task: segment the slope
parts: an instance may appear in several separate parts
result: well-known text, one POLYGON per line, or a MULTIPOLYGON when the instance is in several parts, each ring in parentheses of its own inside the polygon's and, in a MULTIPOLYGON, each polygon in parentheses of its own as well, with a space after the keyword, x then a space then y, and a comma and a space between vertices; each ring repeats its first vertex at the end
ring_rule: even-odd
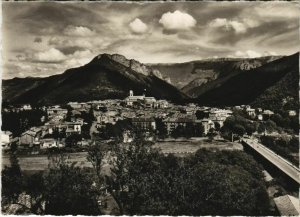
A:
POLYGON ((121 61, 117 61, 112 55, 107 54, 103 54, 96 57, 89 63, 81 67, 66 70, 63 74, 56 75, 45 78, 21 79, 3 80, 3 101, 11 103, 40 103, 44 104, 65 103, 71 101, 85 101, 102 99, 115 98, 121 99, 127 96, 130 89, 137 93, 142 93, 146 88, 147 94, 158 98, 165 98, 176 102, 180 102, 187 98, 186 95, 182 94, 178 89, 158 77, 152 73, 151 69, 147 68, 145 72, 143 67, 133 71, 137 67, 136 61, 129 67, 121 61))
MULTIPOLYGON (((280 96, 277 94, 271 94, 270 91, 276 89, 274 92, 278 93, 284 89, 289 89, 289 83, 284 80, 292 80, 288 78, 299 73, 299 53, 296 54, 278 59, 254 69, 240 73, 230 78, 224 82, 221 82, 214 87, 204 92, 198 97, 196 101, 202 104, 209 105, 216 105, 220 106, 227 105, 237 105, 254 103, 256 99, 261 99, 261 105, 264 98, 274 99, 280 96)), ((298 94, 293 89, 292 95, 298 94)), ((287 97, 292 94, 286 91, 287 97)))

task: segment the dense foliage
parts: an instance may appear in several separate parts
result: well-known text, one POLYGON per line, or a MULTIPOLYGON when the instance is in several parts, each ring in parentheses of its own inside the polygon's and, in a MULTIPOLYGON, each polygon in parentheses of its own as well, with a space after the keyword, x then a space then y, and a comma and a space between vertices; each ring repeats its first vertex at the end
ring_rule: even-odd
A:
POLYGON ((117 146, 113 160, 112 176, 107 178, 107 183, 109 187, 109 191, 113 196, 117 203, 121 214, 132 215, 241 215, 260 215, 267 214, 268 206, 268 196, 262 178, 261 169, 254 160, 247 155, 239 151, 233 152, 224 151, 216 153, 204 150, 199 150, 194 157, 181 159, 170 155, 165 157, 148 145, 141 142, 125 146, 117 146))
POLYGON ((34 126, 38 126, 42 125, 41 119, 44 115, 45 119, 47 116, 46 112, 42 110, 36 109, 32 110, 15 112, 11 111, 12 112, 2 112, 2 125, 1 129, 4 131, 8 131, 12 132, 14 136, 19 136, 25 131, 34 126))
MULTIPOLYGON (((268 215, 269 201, 260 167, 250 156, 240 151, 224 151, 214 152, 203 149, 198 150, 195 154, 184 158, 180 158, 173 155, 164 156, 159 150, 152 148, 152 143, 139 140, 128 144, 112 144, 110 152, 103 151, 101 144, 95 144, 89 147, 87 159, 93 165, 94 173, 86 169, 82 169, 67 163, 64 157, 53 158, 49 171, 30 175, 25 179, 17 169, 12 173, 2 172, 2 181, 6 189, 3 193, 3 199, 15 195, 11 199, 16 198, 20 192, 25 192, 31 196, 33 205, 30 209, 29 213, 43 214, 64 215, 68 214, 95 215, 101 214, 101 207, 98 203, 104 186, 116 202, 119 214, 132 215, 268 215), (102 168, 103 160, 108 156, 111 169, 110 174, 103 177, 102 168), (12 185, 8 185, 18 173, 21 181, 12 185), (44 202, 45 208, 38 212, 41 208, 44 202)), ((14 201, 6 200, 7 204, 14 201)))
POLYGON ((90 173, 83 169, 77 167, 73 164, 66 163, 66 157, 60 156, 52 160, 52 165, 49 171, 39 172, 32 175, 22 173, 18 164, 15 159, 11 158, 11 166, 7 167, 2 170, 2 209, 11 204, 16 204, 21 205, 23 209, 23 213, 61 215, 75 214, 86 215, 97 215, 101 214, 97 200, 98 196, 98 191, 92 187, 93 179, 90 173), (20 194, 26 195, 31 199, 26 203, 20 201, 20 194))
POLYGON ((234 114, 233 116, 227 118, 225 122, 224 121, 224 125, 221 129, 221 132, 224 138, 231 138, 231 133, 235 134, 239 136, 243 136, 245 134, 252 135, 258 128, 258 124, 255 122, 249 120, 242 116, 238 114, 234 114))

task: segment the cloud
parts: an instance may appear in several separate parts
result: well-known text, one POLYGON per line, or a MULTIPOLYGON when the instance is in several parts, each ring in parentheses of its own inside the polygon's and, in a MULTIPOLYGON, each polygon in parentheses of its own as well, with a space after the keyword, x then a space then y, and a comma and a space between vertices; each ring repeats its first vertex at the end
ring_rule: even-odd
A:
POLYGON ((55 48, 50 48, 52 49, 43 52, 39 52, 34 55, 34 60, 38 62, 51 63, 57 63, 62 62, 67 59, 67 56, 65 55, 59 50, 55 48))
POLYGON ((142 34, 146 32, 147 32, 148 28, 146 24, 138 18, 137 18, 129 24, 130 29, 133 33, 138 34, 142 34))
POLYGON ((163 25, 164 29, 168 30, 173 31, 187 30, 195 26, 197 22, 192 16, 186 13, 177 10, 174 12, 168 12, 163 14, 159 21, 159 23, 163 25))
POLYGON ((217 18, 213 20, 209 23, 210 28, 211 27, 218 28, 223 28, 228 31, 233 29, 236 33, 245 33, 247 31, 247 27, 244 23, 234 20, 229 20, 225 18, 217 18))
MULTIPOLYGON (((74 47, 89 48, 93 47, 93 44, 91 42, 91 40, 87 40, 83 38, 75 38, 71 40, 67 37, 63 37, 55 36, 57 37, 52 37, 48 40, 48 44, 51 46, 57 47, 61 50, 62 50, 69 47, 74 47)), ((100 38, 99 40, 101 40, 100 38)))
POLYGON ((263 55, 255 51, 251 50, 246 50, 248 51, 236 51, 235 54, 236 57, 251 58, 261 57, 263 55))
POLYGON ((40 37, 35 37, 34 42, 37 43, 41 43, 42 42, 42 38, 40 37))
POLYGON ((74 26, 71 25, 67 26, 64 30, 64 34, 70 36, 79 36, 83 37, 88 36, 92 36, 96 34, 95 32, 87 27, 81 26, 74 26))

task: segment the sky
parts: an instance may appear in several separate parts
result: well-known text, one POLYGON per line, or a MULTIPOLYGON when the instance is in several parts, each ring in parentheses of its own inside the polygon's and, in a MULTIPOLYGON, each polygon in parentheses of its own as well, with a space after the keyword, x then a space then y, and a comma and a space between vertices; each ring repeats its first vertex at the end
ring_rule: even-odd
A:
POLYGON ((116 53, 121 54, 130 59, 135 59, 143 63, 177 63, 210 58, 229 57, 257 57, 269 55, 289 55, 299 51, 299 5, 295 2, 195 2, 141 3, 106 2, 2 2, 2 43, 3 49, 2 56, 3 78, 7 79, 15 77, 43 77, 63 73, 66 69, 80 66, 89 62, 97 55, 104 53, 112 54, 116 53))

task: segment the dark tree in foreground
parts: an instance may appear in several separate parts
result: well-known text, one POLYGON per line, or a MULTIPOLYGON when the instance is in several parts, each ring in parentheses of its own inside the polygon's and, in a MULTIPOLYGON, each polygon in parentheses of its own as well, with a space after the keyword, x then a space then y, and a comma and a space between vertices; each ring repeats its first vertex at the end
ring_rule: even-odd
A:
POLYGON ((105 153, 102 147, 101 148, 101 144, 95 143, 97 144, 90 145, 88 148, 88 153, 87 160, 91 163, 93 167, 96 172, 96 174, 99 180, 101 178, 100 173, 101 173, 102 161, 104 159, 105 153))
POLYGON ((16 154, 12 151, 10 154, 10 166, 5 166, 3 170, 2 171, 1 177, 2 181, 2 206, 5 204, 12 203, 16 203, 19 195, 22 192, 23 188, 23 177, 21 171, 16 154))
POLYGON ((196 153, 194 157, 184 158, 180 158, 170 155, 166 157, 150 146, 142 141, 138 141, 132 144, 119 144, 114 151, 112 174, 107 180, 109 191, 116 201, 119 207, 120 214, 133 215, 268 215, 269 201, 263 180, 263 176, 260 168, 255 161, 246 154, 238 151, 234 152, 229 151, 215 152, 200 150, 196 153))
POLYGON ((97 215, 101 214, 99 208, 97 201, 97 196, 92 187, 93 182, 89 175, 84 171, 73 164, 69 165, 62 159, 58 162, 56 167, 50 169, 49 173, 45 177, 45 202, 46 200, 45 214, 58 215, 97 215))

